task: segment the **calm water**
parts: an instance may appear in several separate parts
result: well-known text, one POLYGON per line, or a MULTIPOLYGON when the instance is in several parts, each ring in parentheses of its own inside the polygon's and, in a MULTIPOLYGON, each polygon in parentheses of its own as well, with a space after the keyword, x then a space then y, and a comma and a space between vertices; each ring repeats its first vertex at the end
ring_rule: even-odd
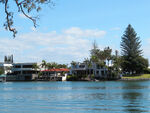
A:
POLYGON ((143 113, 150 112, 150 81, 129 82, 121 81, 112 81, 110 82, 16 82, 0 83, 0 113, 101 113, 137 113, 143 113))

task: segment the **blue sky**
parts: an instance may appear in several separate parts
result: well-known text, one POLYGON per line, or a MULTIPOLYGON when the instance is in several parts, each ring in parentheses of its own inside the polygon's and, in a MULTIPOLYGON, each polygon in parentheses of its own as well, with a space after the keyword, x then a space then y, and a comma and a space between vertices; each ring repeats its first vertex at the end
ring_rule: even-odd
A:
MULTIPOLYGON (((16 12, 16 8, 12 1, 8 4, 13 8, 9 9, 15 11, 14 16, 14 24, 18 31, 17 37, 14 40, 11 33, 4 30, 3 25, 5 17, 4 11, 0 18, 0 61, 2 61, 4 55, 14 54, 14 60, 17 62, 39 62, 44 59, 50 62, 69 63, 73 60, 74 61, 81 61, 85 58, 89 57, 89 50, 92 46, 92 42, 95 40, 97 41, 99 48, 103 49, 104 47, 109 46, 115 51, 116 49, 120 51, 120 44, 121 38, 128 24, 132 25, 140 38, 142 42, 143 56, 150 59, 150 12, 150 0, 55 0, 56 6, 52 8, 46 6, 42 6, 42 10, 39 14, 40 19, 36 22, 39 26, 35 29, 31 21, 25 18, 23 15, 16 12)), ((32 14, 36 15, 35 11, 33 13, 32 14)), ((0 10, 3 11, 2 7, 0 10)))

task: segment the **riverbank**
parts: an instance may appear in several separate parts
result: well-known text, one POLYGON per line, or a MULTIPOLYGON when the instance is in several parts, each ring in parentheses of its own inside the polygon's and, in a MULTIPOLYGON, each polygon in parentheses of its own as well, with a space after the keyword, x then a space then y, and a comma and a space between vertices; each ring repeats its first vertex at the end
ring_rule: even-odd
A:
MULTIPOLYGON (((78 78, 76 77, 72 78, 68 77, 66 81, 97 81, 95 82, 102 81, 135 81, 146 80, 150 80, 150 74, 142 74, 144 75, 134 76, 127 76, 120 78, 88 78, 90 77, 82 78, 78 78)), ((34 81, 36 82, 41 81, 39 82, 43 81, 47 81, 45 82, 50 81, 63 81, 60 79, 37 79, 35 80, 28 80, 28 83, 30 81, 34 82, 34 81)), ((5 80, 8 82, 24 82, 27 80, 5 80)))
POLYGON ((143 75, 135 76, 129 76, 123 77, 119 80, 126 81, 132 81, 145 80, 150 80, 150 74, 141 74, 143 75))

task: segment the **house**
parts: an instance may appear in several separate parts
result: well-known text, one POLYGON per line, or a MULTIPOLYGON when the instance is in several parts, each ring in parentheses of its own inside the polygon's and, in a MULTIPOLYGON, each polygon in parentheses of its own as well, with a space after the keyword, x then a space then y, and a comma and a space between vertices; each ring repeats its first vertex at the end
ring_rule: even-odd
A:
POLYGON ((14 80, 18 81, 21 80, 23 81, 28 80, 26 81, 35 80, 38 76, 37 72, 40 70, 34 68, 34 66, 35 64, 38 65, 38 63, 15 63, 11 64, 13 65, 12 69, 12 73, 7 75, 7 80, 9 81, 10 80, 14 80))
POLYGON ((79 75, 94 75, 96 79, 97 78, 106 78, 107 76, 107 74, 108 70, 106 68, 95 63, 91 63, 91 65, 89 65, 86 63, 81 63, 77 62, 79 63, 71 64, 70 74, 81 76, 79 75))
POLYGON ((69 73, 70 70, 65 68, 62 68, 58 69, 54 69, 42 70, 41 73, 41 78, 47 80, 61 80, 59 81, 64 80, 65 80, 64 77, 66 77, 67 73, 69 73))

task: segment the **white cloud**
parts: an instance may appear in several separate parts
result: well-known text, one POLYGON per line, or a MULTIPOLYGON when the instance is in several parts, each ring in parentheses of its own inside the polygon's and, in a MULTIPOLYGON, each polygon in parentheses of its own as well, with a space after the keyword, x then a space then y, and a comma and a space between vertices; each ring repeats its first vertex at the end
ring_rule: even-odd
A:
POLYGON ((92 38, 97 37, 101 37, 105 35, 106 33, 106 31, 104 31, 96 29, 93 30, 92 28, 92 30, 90 29, 83 30, 77 27, 72 27, 72 28, 65 30, 64 31, 65 34, 73 35, 77 37, 88 37, 92 38))
POLYGON ((72 28, 70 29, 65 30, 61 33, 57 33, 56 31, 53 31, 46 33, 35 32, 24 34, 21 35, 16 37, 15 39, 3 38, 0 39, 0 53, 2 53, 0 56, 1 60, 4 55, 13 54, 14 54, 14 57, 15 61, 20 62, 38 62, 44 59, 51 62, 51 61, 55 61, 61 63, 69 63, 73 60, 78 61, 80 61, 89 56, 89 49, 91 48, 92 42, 91 42, 86 38, 82 38, 85 37, 101 37, 105 35, 106 33, 105 31, 95 30, 90 29, 86 30, 82 30, 79 28, 72 28))

